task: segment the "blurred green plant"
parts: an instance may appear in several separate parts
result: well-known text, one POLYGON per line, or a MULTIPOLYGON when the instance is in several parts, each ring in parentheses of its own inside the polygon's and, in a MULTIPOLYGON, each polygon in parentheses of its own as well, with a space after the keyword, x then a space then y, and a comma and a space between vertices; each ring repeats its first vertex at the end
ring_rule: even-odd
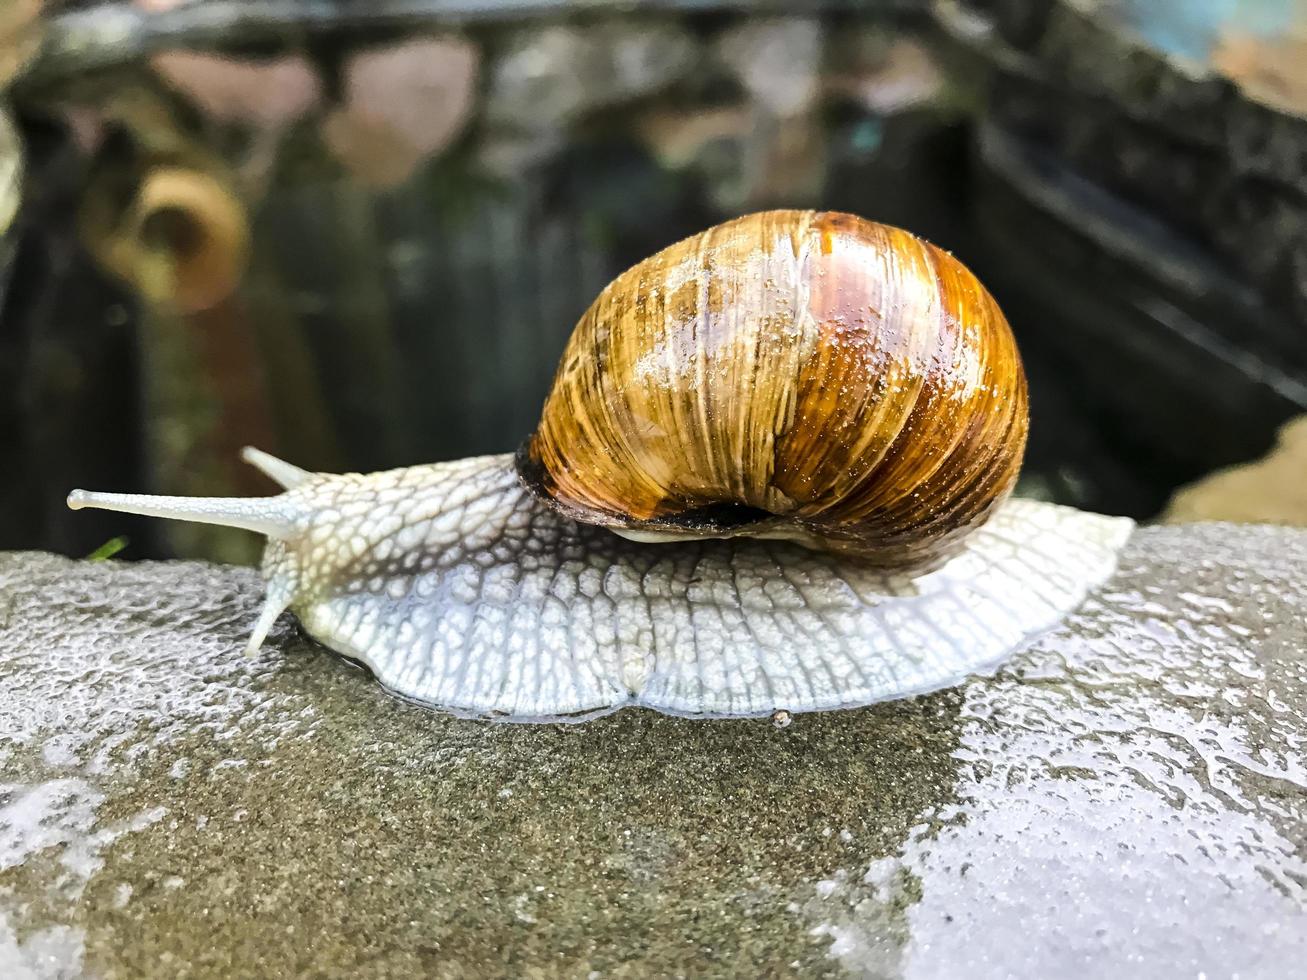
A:
POLYGON ((117 536, 107 541, 85 557, 87 561, 102 561, 110 559, 125 549, 129 544, 129 539, 125 536, 117 536))

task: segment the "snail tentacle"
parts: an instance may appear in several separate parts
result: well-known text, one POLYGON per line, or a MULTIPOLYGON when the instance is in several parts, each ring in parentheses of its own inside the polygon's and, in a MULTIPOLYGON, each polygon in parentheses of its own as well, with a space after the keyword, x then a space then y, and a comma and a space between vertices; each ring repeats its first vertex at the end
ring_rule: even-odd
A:
MULTIPOLYGON (((1054 624, 1110 573, 1133 522, 1030 501, 1010 500, 944 566, 925 574, 886 572, 844 554, 815 552, 784 541, 739 539, 640 544, 563 517, 521 485, 510 456, 490 456, 364 475, 317 475, 276 498, 233 501, 227 511, 245 528, 261 520, 285 532, 284 514, 301 515, 293 530, 270 540, 262 569, 269 592, 249 644, 255 649, 282 610, 291 607, 312 637, 369 667, 381 683, 401 696, 459 715, 511 721, 580 721, 633 705, 695 717, 747 717, 857 706, 951 684, 973 671, 989 669, 1028 638, 1054 624)), ((221 508, 208 499, 193 506, 134 497, 131 510, 211 521, 221 508)), ((78 498, 86 506, 120 502, 111 495, 78 498)))
POLYGON ((190 497, 98 492, 74 489, 67 496, 67 506, 74 511, 86 508, 120 512, 144 516, 196 522, 249 530, 275 539, 290 537, 297 532, 306 515, 295 509, 285 495, 263 498, 190 497))
POLYGON ((248 464, 253 466, 284 489, 292 489, 312 478, 312 473, 252 446, 244 446, 241 452, 241 459, 248 464))
POLYGON ((293 590, 285 579, 272 578, 267 580, 264 601, 246 644, 244 653, 248 656, 253 656, 258 653, 276 621, 290 606, 294 598, 293 590))

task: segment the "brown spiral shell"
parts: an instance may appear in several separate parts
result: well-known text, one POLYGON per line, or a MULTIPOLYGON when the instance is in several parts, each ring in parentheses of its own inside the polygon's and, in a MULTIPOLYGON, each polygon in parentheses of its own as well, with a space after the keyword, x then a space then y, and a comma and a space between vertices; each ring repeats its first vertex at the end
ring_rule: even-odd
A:
POLYGON ((902 230, 842 213, 786 210, 747 215, 674 244, 623 273, 604 289, 578 323, 566 347, 537 430, 518 451, 518 469, 526 484, 568 517, 636 536, 753 536, 789 538, 813 548, 846 552, 889 567, 938 565, 1009 494, 1019 472, 1028 426, 1026 381, 1013 336, 995 301, 970 271, 949 254, 902 230))

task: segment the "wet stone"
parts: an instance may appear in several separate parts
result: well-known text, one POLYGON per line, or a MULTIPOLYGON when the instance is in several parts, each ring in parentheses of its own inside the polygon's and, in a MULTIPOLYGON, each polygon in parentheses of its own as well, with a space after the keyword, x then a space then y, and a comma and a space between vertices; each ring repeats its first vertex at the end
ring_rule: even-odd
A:
POLYGON ((821 24, 814 18, 790 17, 750 22, 725 32, 718 41, 717 50, 720 58, 738 78, 741 85, 765 110, 779 117, 788 117, 802 114, 814 105, 819 94, 822 51, 821 24))
POLYGON ((254 572, 195 563, 78 563, 42 554, 0 555, 0 975, 235 976, 739 975, 876 976, 1289 977, 1307 953, 1307 531, 1194 524, 1142 530, 1128 544, 1119 573, 1066 622, 990 676, 934 694, 862 710, 742 722, 693 722, 631 709, 586 726, 497 726, 450 719, 389 698, 365 673, 302 637, 287 616, 257 657, 240 653, 261 592, 254 572))
POLYGON ((23 153, 19 137, 8 113, 0 106, 0 236, 7 232, 18 211, 21 202, 23 171, 23 153))
POLYGON ((611 22, 588 30, 560 25, 516 32, 493 64, 484 112, 490 125, 539 132, 572 121, 588 111, 655 93, 685 75, 693 68, 698 54, 695 40, 683 29, 671 24, 611 22))
POLYGON ((1276 446, 1263 459, 1218 471, 1177 491, 1162 518, 1169 523, 1218 520, 1283 524, 1307 527, 1307 488, 1301 476, 1307 471, 1307 414, 1291 420, 1280 429, 1276 446))

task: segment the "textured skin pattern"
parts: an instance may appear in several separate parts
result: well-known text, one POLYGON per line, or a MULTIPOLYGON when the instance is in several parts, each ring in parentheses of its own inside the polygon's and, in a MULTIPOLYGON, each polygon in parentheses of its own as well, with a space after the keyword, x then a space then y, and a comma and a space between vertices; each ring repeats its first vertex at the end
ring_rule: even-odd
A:
POLYGON ((914 579, 871 570, 846 559, 780 542, 739 540, 640 545, 560 517, 523 488, 508 456, 490 456, 361 476, 317 476, 276 499, 283 509, 310 515, 298 534, 270 542, 264 566, 271 602, 291 605, 313 637, 369 666, 384 685, 403 696, 453 712, 528 721, 579 720, 632 704, 687 715, 748 716, 855 706, 944 686, 997 663, 1030 635, 1054 624, 1111 572, 1132 523, 1043 504, 1011 500, 944 568, 914 579))

